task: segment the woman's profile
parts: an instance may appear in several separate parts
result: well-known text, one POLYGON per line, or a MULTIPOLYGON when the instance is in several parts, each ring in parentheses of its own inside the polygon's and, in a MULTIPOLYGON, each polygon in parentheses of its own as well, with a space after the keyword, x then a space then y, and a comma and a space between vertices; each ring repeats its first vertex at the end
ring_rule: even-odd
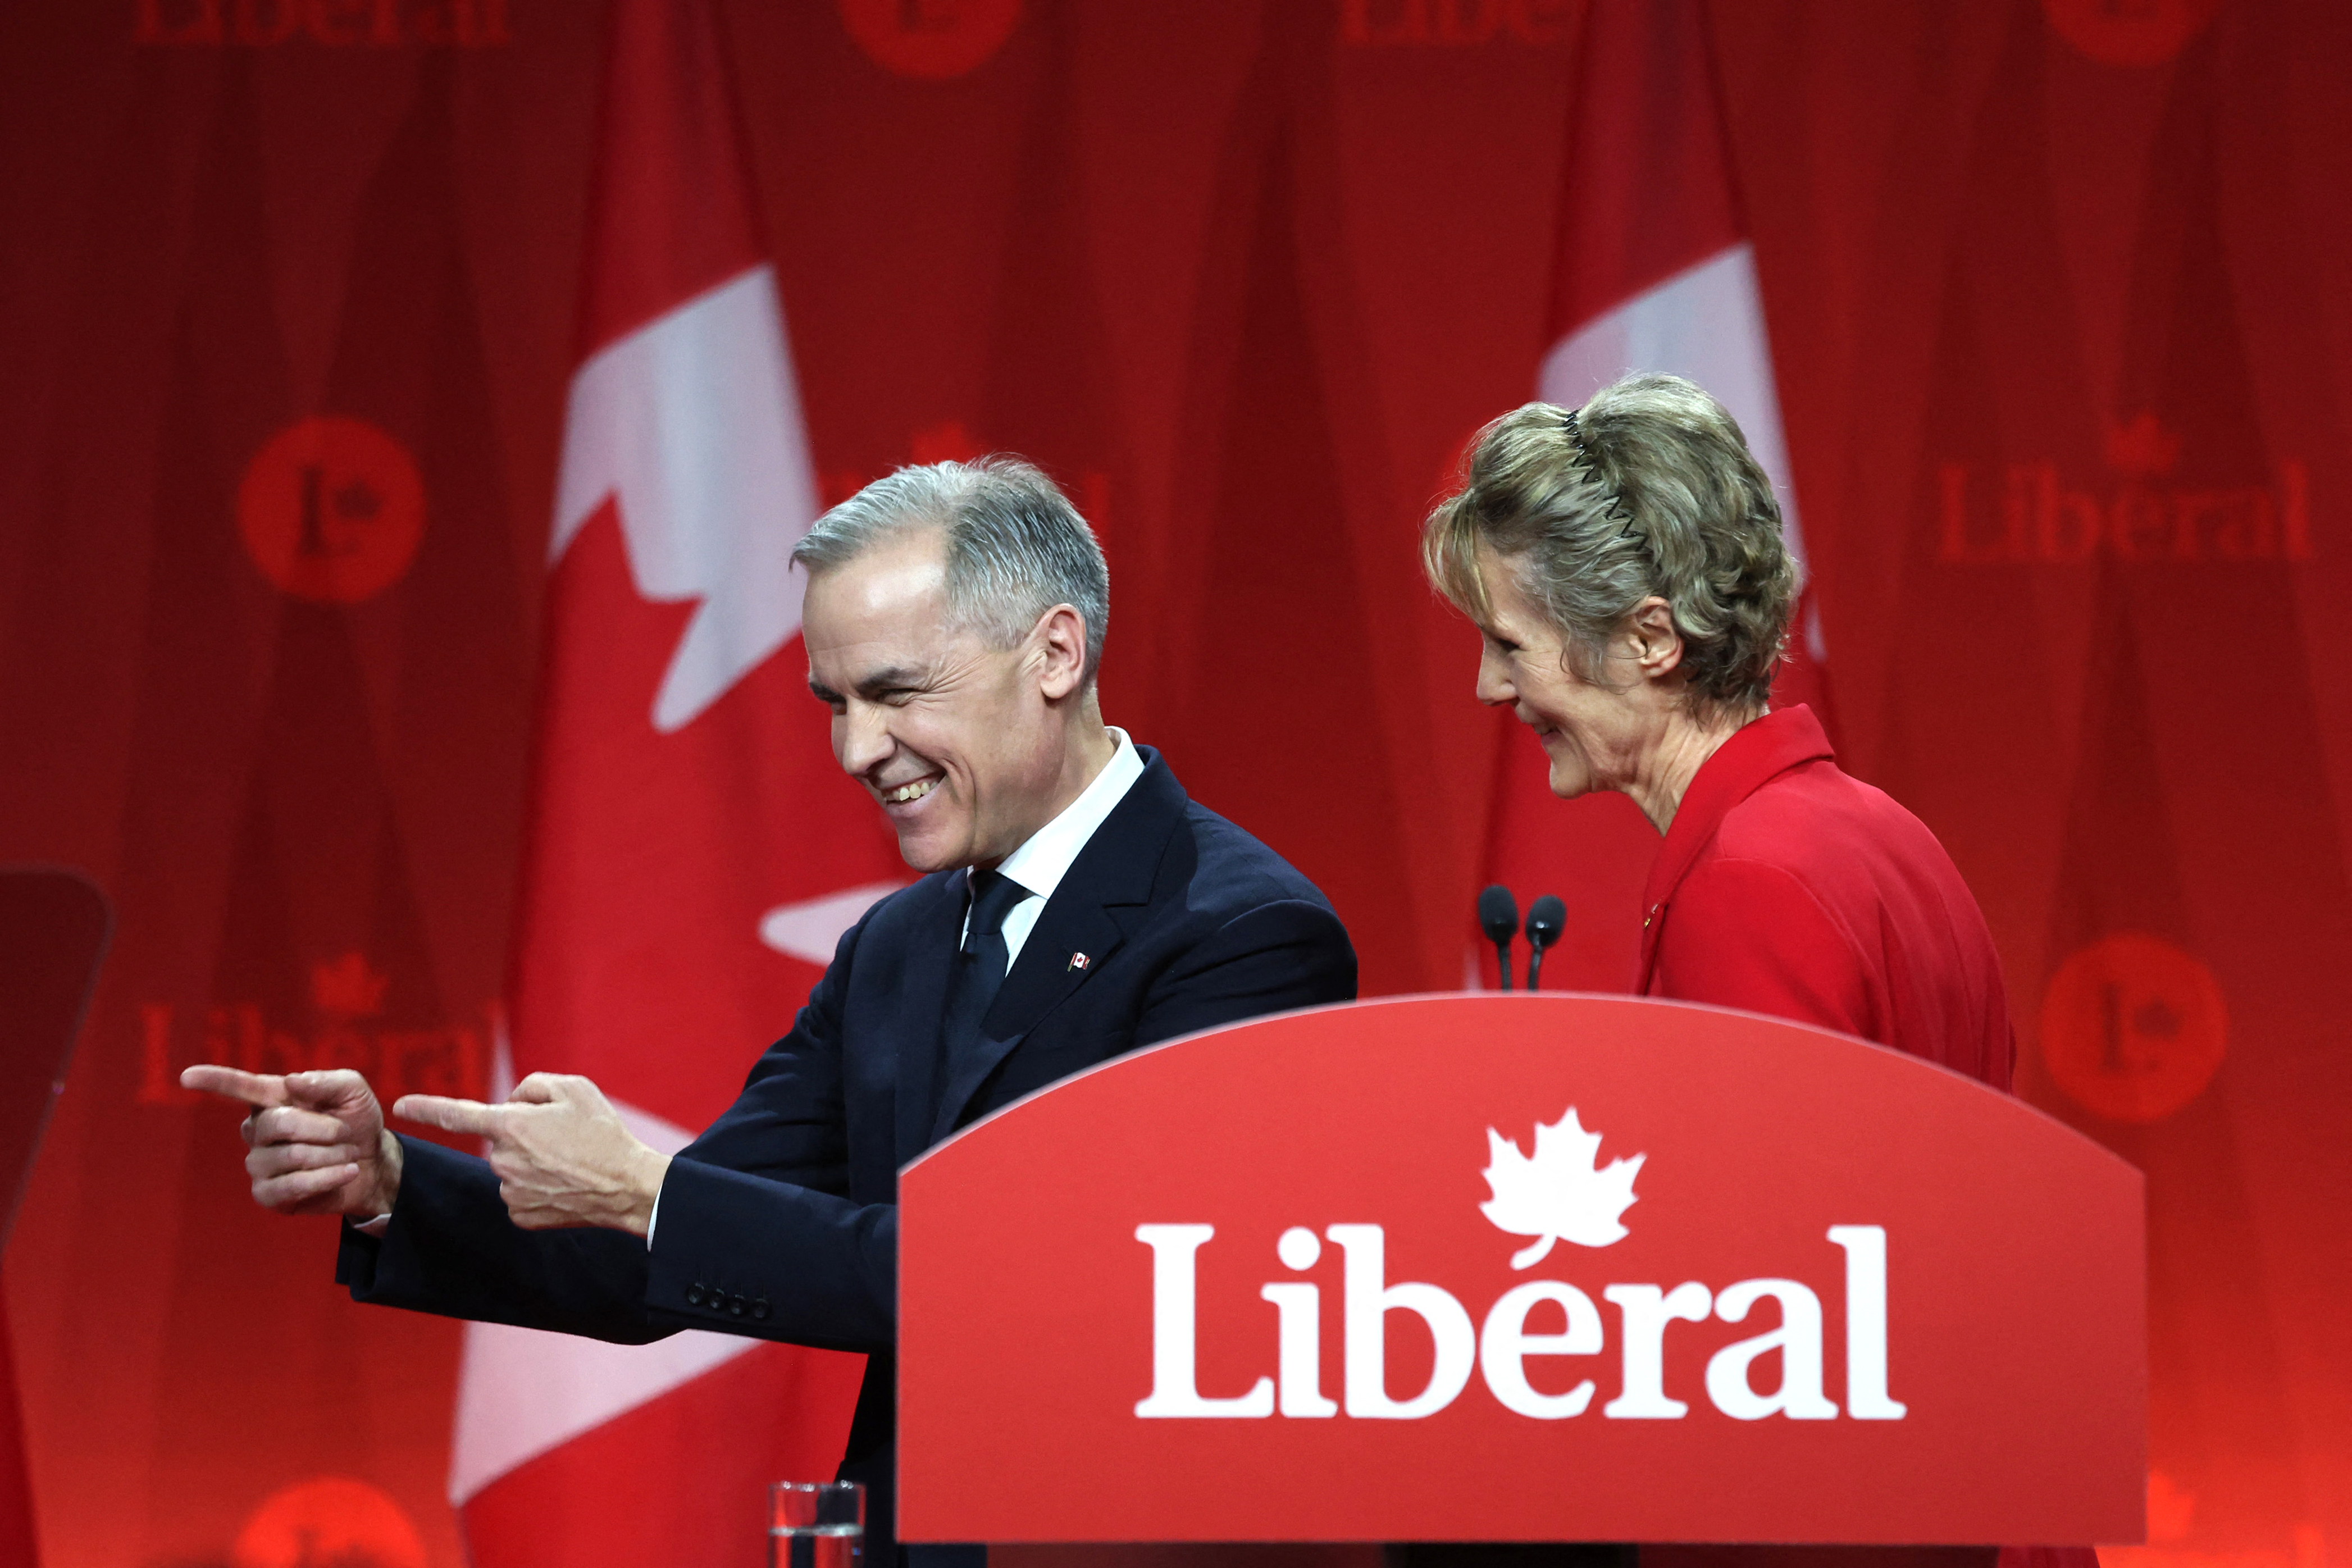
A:
POLYGON ((1613 383, 1576 411, 1533 403, 1494 421, 1476 440, 1462 488, 1435 509, 1424 528, 1423 558, 1432 581, 1483 633, 1477 697, 1512 709, 1543 743, 1556 795, 1613 788, 1628 795, 1665 837, 1643 896, 1644 929, 1632 989, 1645 994, 1739 1007, 1851 1032, 2007 1088, 2011 1051, 2009 1005, 1990 933, 1964 880, 1927 826, 1882 792, 1843 773, 1821 724, 1806 707, 1772 710, 1769 699, 1796 602, 1796 577, 1769 482, 1728 414, 1703 390, 1678 377, 1644 374, 1613 383))
MULTIPOLYGON (((1491 423, 1475 440, 1460 489, 1435 508, 1423 530, 1423 562, 1433 584, 1480 629, 1477 699, 1512 710, 1541 740, 1558 796, 1611 788, 1627 794, 1664 837, 1645 888, 1640 958, 1628 987, 1640 994, 1731 1006, 1835 1029, 1922 1057, 2006 1090, 2013 1049, 2007 993, 1989 926, 1955 865, 1927 826, 1883 792, 1842 772, 1822 724, 1805 706, 1773 710, 1769 700, 1795 607, 1797 582, 1769 481, 1728 413, 1699 386, 1668 374, 1633 374, 1605 387, 1577 410, 1530 403, 1491 423)), ((1779 1568, 1967 1561, 1966 1548, 1643 1547, 1672 1568, 1779 1568)), ((2002 1548, 2001 1568, 2095 1568, 2089 1548, 2002 1548)), ((1625 1547, 1520 1548, 1525 1561, 1622 1562, 1625 1547)))

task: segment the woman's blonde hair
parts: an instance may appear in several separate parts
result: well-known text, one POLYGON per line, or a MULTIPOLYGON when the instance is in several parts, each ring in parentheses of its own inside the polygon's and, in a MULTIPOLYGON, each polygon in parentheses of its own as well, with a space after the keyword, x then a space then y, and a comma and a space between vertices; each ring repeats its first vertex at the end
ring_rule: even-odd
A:
POLYGON ((1643 598, 1663 597, 1685 646, 1681 666, 1693 710, 1702 718, 1759 711, 1766 705, 1794 610, 1798 579, 1770 483, 1729 414, 1705 391, 1678 376, 1639 373, 1606 386, 1577 411, 1533 402, 1493 421, 1476 437, 1461 489, 1433 509, 1423 531, 1423 565, 1435 589, 1474 619, 1486 617, 1490 601, 1477 568, 1478 546, 1491 547, 1562 635, 1571 670, 1598 683, 1607 643, 1643 598))

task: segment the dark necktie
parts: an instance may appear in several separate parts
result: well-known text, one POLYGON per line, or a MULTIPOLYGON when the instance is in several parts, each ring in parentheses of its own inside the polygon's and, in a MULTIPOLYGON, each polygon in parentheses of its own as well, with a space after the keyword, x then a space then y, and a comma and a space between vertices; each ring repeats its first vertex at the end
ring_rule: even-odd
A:
POLYGON ((983 1018, 1003 984, 1009 966, 1009 949, 1002 930, 1007 916, 1017 904, 1033 895, 1026 888, 996 871, 974 871, 970 878, 971 899, 961 950, 953 958, 941 1034, 940 1063, 933 1082, 943 1086, 962 1050, 979 1040, 983 1018))

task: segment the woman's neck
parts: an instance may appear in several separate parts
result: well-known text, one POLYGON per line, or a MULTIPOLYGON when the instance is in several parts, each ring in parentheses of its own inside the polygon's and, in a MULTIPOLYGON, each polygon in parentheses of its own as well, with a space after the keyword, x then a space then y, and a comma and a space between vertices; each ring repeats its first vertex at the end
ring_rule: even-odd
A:
POLYGON ((1693 779, 1706 762, 1738 731, 1763 714, 1764 710, 1721 715, 1705 722, 1692 717, 1687 710, 1678 706, 1663 715, 1663 727, 1624 789, 1662 836, 1668 831, 1693 779))

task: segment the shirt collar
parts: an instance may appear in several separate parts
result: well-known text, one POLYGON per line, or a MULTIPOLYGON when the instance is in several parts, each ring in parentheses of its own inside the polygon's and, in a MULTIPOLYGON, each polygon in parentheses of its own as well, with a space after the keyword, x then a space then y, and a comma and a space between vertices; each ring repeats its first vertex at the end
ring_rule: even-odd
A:
POLYGON ((1114 754, 1077 798, 999 864, 997 870, 1040 898, 1050 899, 1085 846, 1144 772, 1143 762, 1127 732, 1113 726, 1108 730, 1116 743, 1114 754))
POLYGON ((1670 898, 1685 874, 1713 838, 1727 813, 1771 778, 1801 763, 1835 757, 1824 730, 1808 707, 1801 704, 1769 712, 1738 730, 1699 767, 1680 804, 1649 876, 1643 900, 1645 913, 1652 915, 1670 898))

